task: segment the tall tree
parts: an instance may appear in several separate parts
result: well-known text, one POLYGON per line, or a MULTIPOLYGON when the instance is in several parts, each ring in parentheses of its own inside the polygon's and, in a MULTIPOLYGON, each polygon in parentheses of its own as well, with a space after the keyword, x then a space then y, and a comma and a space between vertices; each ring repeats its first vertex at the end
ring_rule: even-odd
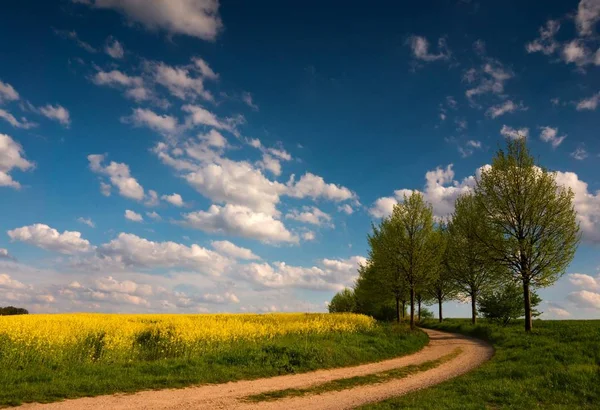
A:
POLYGON ((482 241, 487 255, 496 262, 504 266, 507 275, 522 282, 525 313, 525 330, 530 331, 532 326, 531 289, 549 286, 564 274, 565 270, 573 258, 580 239, 580 234, 573 202, 574 193, 569 189, 559 185, 556 181, 554 173, 537 166, 527 147, 525 137, 507 141, 507 149, 498 151, 490 167, 483 169, 475 188, 476 200, 491 228, 502 233, 497 236, 483 236, 482 241))
POLYGON ((403 202, 394 206, 392 214, 382 220, 379 226, 373 226, 373 233, 369 236, 370 252, 370 259, 385 272, 385 279, 384 284, 394 295, 396 303, 397 319, 400 319, 399 307, 403 289, 408 288, 410 300, 410 324, 413 329, 415 325, 415 299, 417 290, 424 288, 430 277, 434 265, 439 262, 439 253, 434 236, 433 214, 431 205, 427 204, 419 192, 414 192, 409 196, 404 198, 403 202))
MULTIPOLYGON (((395 320, 397 312, 395 310, 395 299, 393 293, 386 291, 388 289, 382 280, 383 273, 376 267, 372 261, 370 261, 359 268, 359 275, 355 283, 354 289, 354 293, 356 301, 356 312, 366 314, 372 316, 380 320, 395 320)), ((406 300, 406 295, 401 297, 406 300)))
POLYGON ((443 322, 443 302, 453 299, 457 293, 457 288, 450 271, 447 266, 449 234, 446 223, 440 223, 436 229, 436 233, 438 236, 438 246, 442 256, 441 262, 435 268, 434 275, 427 289, 427 292, 430 298, 438 304, 438 314, 439 322, 443 322))
POLYGON ((486 223, 484 215, 472 194, 465 194, 458 197, 455 204, 455 210, 447 226, 448 232, 444 262, 445 267, 455 286, 457 291, 469 297, 471 304, 471 311, 472 323, 475 324, 477 319, 477 300, 479 296, 497 282, 499 266, 489 259, 480 238, 498 236, 486 223))
POLYGON ((355 295, 353 290, 346 288, 341 291, 335 294, 328 306, 329 313, 335 313, 356 312, 356 300, 355 295))

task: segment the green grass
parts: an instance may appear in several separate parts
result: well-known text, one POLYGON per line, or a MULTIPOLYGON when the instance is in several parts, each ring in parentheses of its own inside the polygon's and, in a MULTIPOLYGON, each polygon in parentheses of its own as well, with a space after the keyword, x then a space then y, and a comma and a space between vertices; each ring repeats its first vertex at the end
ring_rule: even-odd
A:
POLYGON ((41 362, 25 366, 9 366, 1 360, 3 353, 0 348, 0 406, 18 405, 24 402, 49 402, 68 398, 153 389, 181 387, 197 384, 214 383, 279 375, 351 365, 380 360, 416 352, 429 342, 427 336, 421 331, 412 332, 405 326, 397 326, 378 324, 373 331, 358 333, 331 333, 320 335, 315 334, 299 337, 287 336, 255 343, 243 343, 231 344, 219 350, 198 357, 104 363, 74 360, 58 364, 41 362))
POLYGON ((434 387, 398 398, 366 406, 365 409, 493 409, 600 409, 600 321, 535 321, 532 334, 525 334, 522 321, 515 322, 504 328, 489 324, 470 325, 468 320, 448 320, 443 323, 427 322, 425 327, 464 334, 484 339, 492 343, 496 350, 494 357, 488 362, 472 372, 434 387))
POLYGON ((417 365, 411 365, 382 372, 377 373, 334 380, 304 389, 288 389, 272 391, 245 397, 247 401, 253 402, 272 401, 287 397, 294 397, 312 394, 318 394, 333 391, 340 391, 364 385, 382 383, 397 379, 405 378, 410 375, 432 369, 456 357, 461 353, 461 349, 457 348, 453 352, 438 359, 425 362, 417 365))

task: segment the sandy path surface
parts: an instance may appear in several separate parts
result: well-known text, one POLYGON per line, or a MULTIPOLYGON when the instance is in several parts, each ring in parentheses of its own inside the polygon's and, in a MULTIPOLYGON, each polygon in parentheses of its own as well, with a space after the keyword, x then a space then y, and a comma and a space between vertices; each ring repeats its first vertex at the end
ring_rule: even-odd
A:
POLYGON ((144 391, 132 394, 120 394, 76 399, 48 404, 29 404, 19 407, 25 409, 46 409, 61 410, 84 409, 235 409, 347 409, 371 402, 375 402, 434 385, 470 371, 492 357, 494 348, 484 342, 460 335, 426 329, 422 329, 430 336, 430 343, 422 350, 412 355, 370 364, 292 375, 279 376, 270 378, 184 388, 153 391, 144 391), (242 400, 244 397, 269 391, 293 388, 305 388, 333 380, 380 372, 409 365, 414 365, 437 359, 453 352, 458 347, 463 351, 455 358, 435 368, 408 376, 408 377, 379 384, 366 385, 350 389, 300 397, 287 398, 275 401, 258 403, 249 403, 242 400))

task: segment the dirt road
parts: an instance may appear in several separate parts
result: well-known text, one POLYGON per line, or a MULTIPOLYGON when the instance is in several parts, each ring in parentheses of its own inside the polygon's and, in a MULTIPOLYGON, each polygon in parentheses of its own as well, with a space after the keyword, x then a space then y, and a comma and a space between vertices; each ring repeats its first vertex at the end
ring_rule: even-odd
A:
POLYGON ((232 382, 223 384, 154 391, 145 391, 133 394, 121 394, 77 399, 48 404, 30 404, 19 407, 25 409, 71 410, 76 409, 104 409, 108 410, 141 409, 281 409, 289 410, 298 409, 348 409, 367 403, 379 401, 437 384, 470 371, 492 357, 494 348, 484 342, 460 335, 425 329, 430 338, 430 344, 415 354, 385 361, 357 366, 247 381, 232 382), (314 395, 286 398, 274 401, 254 403, 243 401, 244 397, 275 390, 304 388, 317 385, 333 380, 381 372, 410 365, 416 365, 429 361, 438 359, 455 351, 458 347, 462 351, 457 357, 434 368, 402 378, 382 383, 366 385, 341 391, 335 391, 314 395))

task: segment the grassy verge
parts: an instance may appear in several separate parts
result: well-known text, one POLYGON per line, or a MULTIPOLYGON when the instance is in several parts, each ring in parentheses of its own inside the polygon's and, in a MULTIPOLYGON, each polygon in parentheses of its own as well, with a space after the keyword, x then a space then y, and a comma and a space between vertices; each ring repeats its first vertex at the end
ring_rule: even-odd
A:
POLYGON ((152 389, 182 387, 197 384, 222 382, 263 377, 359 364, 412 353, 422 348, 429 340, 422 331, 411 332, 407 327, 378 324, 373 330, 356 333, 342 333, 310 334, 303 336, 284 336, 251 343, 245 342, 233 343, 200 356, 154 360, 117 361, 106 363, 74 360, 57 363, 41 362, 17 366, 7 366, 2 359, 4 353, 0 350, 0 406, 17 405, 23 402, 48 402, 69 398, 152 389))
POLYGON ((522 322, 516 322, 504 328, 484 323, 473 326, 466 320, 448 320, 443 323, 427 322, 425 327, 465 334, 487 340, 494 345, 496 352, 492 360, 470 373, 428 389, 363 407, 370 409, 431 409, 435 408, 454 409, 498 409, 502 408, 521 409, 597 409, 600 405, 600 321, 535 321, 533 333, 524 334, 522 322))
POLYGON ((436 367, 456 357, 461 353, 461 349, 457 348, 453 352, 438 359, 429 361, 416 365, 411 365, 382 372, 348 378, 339 379, 303 389, 287 389, 267 392, 246 397, 245 400, 252 402, 272 401, 288 397, 294 397, 312 394, 318 394, 333 391, 340 391, 360 386, 387 382, 396 379, 404 378, 410 375, 428 370, 436 367))

